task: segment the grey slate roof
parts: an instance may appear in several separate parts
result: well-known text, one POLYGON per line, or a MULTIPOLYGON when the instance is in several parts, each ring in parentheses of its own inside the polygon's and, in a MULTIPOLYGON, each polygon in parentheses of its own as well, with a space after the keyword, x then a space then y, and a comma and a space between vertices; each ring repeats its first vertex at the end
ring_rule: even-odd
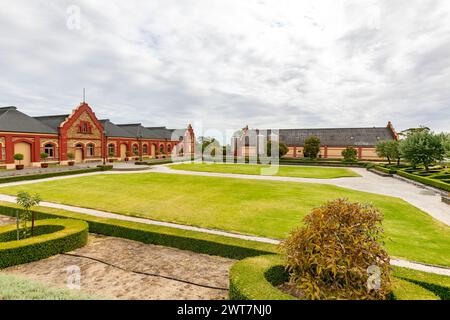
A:
MULTIPOLYGON (((303 146, 306 139, 311 136, 315 136, 319 138, 322 146, 336 147, 357 146, 365 146, 370 147, 376 145, 378 141, 385 140, 393 140, 394 137, 391 131, 388 127, 369 127, 367 128, 332 128, 310 129, 279 129, 279 140, 289 146, 303 146)), ((267 130, 267 134, 268 136, 272 130, 267 130)), ((255 132, 255 130, 248 130, 250 131, 255 132)))
POLYGON ((103 126, 106 133, 106 136, 111 137, 120 137, 131 138, 135 138, 135 136, 123 128, 113 123, 108 119, 102 119, 104 120, 99 120, 102 125, 103 126))
POLYGON ((11 132, 41 133, 48 134, 57 134, 58 130, 51 127, 42 122, 19 111, 18 111, 16 107, 4 107, 0 108, 0 131, 11 132))
POLYGON ((174 129, 168 129, 165 127, 147 127, 145 128, 149 137, 153 139, 165 139, 172 140, 172 133, 176 130, 174 129))
POLYGON ((146 139, 165 140, 165 139, 170 140, 172 139, 172 134, 174 131, 174 129, 168 129, 165 127, 144 127, 139 122, 135 124, 120 124, 116 126, 118 126, 134 136, 135 137, 141 137, 146 139))
POLYGON ((60 115, 44 116, 34 117, 34 119, 38 120, 51 128, 57 131, 61 123, 65 121, 66 118, 70 116, 69 114, 63 114, 65 115, 60 115))
POLYGON ((319 138, 322 146, 375 146, 379 140, 390 140, 394 139, 393 135, 389 128, 385 127, 373 127, 371 128, 341 128, 319 129, 283 129, 279 130, 280 140, 287 144, 289 146, 302 146, 306 138, 313 135, 319 138))

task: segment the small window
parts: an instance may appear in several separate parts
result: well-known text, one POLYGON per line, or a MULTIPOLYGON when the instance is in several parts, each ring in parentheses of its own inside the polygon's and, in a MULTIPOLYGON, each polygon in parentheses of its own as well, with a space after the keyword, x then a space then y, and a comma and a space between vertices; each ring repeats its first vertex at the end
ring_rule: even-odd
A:
POLYGON ((137 144, 133 145, 132 150, 133 148, 133 153, 134 155, 138 155, 139 153, 139 149, 137 145, 135 145, 137 144))
POLYGON ((148 153, 148 146, 149 145, 145 144, 143 146, 143 154, 147 155, 148 153))
POLYGON ((109 144, 108 147, 108 156, 112 157, 115 156, 115 145, 113 144, 109 144))
POLYGON ((94 148, 95 150, 94 144, 91 143, 87 145, 87 156, 91 157, 94 156, 94 148))
POLYGON ((165 152, 164 149, 164 145, 160 145, 159 151, 161 152, 159 153, 164 153, 165 152))
POLYGON ((55 148, 53 144, 45 144, 44 149, 44 153, 46 153, 47 154, 49 158, 54 158, 55 156, 55 148))
POLYGON ((167 152, 170 153, 171 151, 171 145, 168 145, 167 148, 167 152))

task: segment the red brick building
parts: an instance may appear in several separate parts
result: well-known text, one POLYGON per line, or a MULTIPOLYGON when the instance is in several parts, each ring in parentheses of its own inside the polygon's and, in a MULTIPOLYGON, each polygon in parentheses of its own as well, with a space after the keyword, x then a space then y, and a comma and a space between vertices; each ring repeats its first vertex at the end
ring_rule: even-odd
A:
POLYGON ((145 127, 140 124, 121 124, 117 125, 106 119, 100 121, 87 103, 81 103, 71 114, 37 117, 31 117, 19 111, 14 107, 0 107, 0 165, 13 169, 18 162, 14 160, 14 154, 20 153, 24 155, 24 160, 20 162, 26 166, 40 166, 41 161, 40 154, 47 153, 49 157, 45 162, 67 164, 70 154, 74 155, 74 160, 79 163, 109 159, 122 160, 126 158, 137 159, 141 157, 145 159, 175 155, 180 156, 189 156, 194 153, 195 137, 191 124, 185 129, 168 129, 164 127, 145 127))
POLYGON ((289 150, 285 157, 288 158, 304 158, 304 141, 309 137, 314 136, 320 138, 320 148, 319 157, 330 159, 342 159, 342 151, 350 146, 355 148, 358 153, 357 155, 359 160, 383 160, 376 154, 376 145, 379 141, 394 140, 399 140, 398 136, 391 122, 388 122, 387 126, 383 127, 347 128, 296 129, 269 129, 265 130, 251 129, 247 126, 234 134, 231 144, 234 156, 255 156, 259 152, 263 152, 266 142, 271 139, 272 134, 277 136, 277 140, 286 144, 289 150))

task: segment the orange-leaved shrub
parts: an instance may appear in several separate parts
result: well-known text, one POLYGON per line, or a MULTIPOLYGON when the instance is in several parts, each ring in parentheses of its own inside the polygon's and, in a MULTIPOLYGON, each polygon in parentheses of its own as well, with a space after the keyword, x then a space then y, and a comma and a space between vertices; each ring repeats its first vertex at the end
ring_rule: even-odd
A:
POLYGON ((337 199, 315 209, 304 218, 304 225, 291 233, 289 237, 282 244, 282 249, 287 253, 287 261, 286 268, 290 275, 290 283, 295 285, 297 290, 304 299, 389 299, 391 289, 389 257, 382 244, 383 231, 381 224, 383 217, 382 213, 372 205, 365 205, 358 203, 352 203, 345 199, 337 199))

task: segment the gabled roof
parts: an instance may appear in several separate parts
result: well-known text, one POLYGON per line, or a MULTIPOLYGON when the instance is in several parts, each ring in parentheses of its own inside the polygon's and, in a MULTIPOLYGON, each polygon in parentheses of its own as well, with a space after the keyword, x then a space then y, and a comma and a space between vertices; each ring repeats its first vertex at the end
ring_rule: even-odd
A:
POLYGON ((391 130, 387 127, 374 127, 370 128, 347 128, 301 129, 280 129, 279 132, 280 140, 289 146, 300 146, 304 145, 304 141, 310 136, 315 136, 319 138, 322 146, 375 146, 380 140, 393 140, 394 138, 391 130))
POLYGON ((0 131, 11 132, 41 133, 48 134, 57 134, 58 130, 53 129, 44 123, 19 111, 18 111, 16 107, 11 106, 9 107, 4 107, 0 108, 0 131))
POLYGON ((69 114, 63 114, 65 115, 60 115, 44 116, 34 117, 34 119, 38 120, 51 128, 57 131, 60 125, 60 124, 64 122, 66 118, 70 116, 69 114))
POLYGON ((145 127, 138 123, 134 124, 119 124, 118 126, 122 129, 133 135, 135 137, 139 137, 147 139, 164 140, 172 140, 172 134, 176 129, 168 129, 165 127, 145 127))
POLYGON ((148 136, 152 139, 165 139, 172 140, 172 135, 175 130, 176 129, 168 129, 165 127, 147 127, 145 128, 148 136))
POLYGON ((247 131, 243 130, 236 132, 232 137, 240 139, 246 135, 252 135, 258 133, 262 134, 265 132, 268 137, 272 133, 279 135, 279 140, 289 146, 303 146, 306 139, 311 136, 319 137, 321 146, 337 147, 354 146, 375 146, 379 141, 386 140, 393 140, 397 138, 389 126, 387 127, 348 128, 330 128, 308 129, 280 129, 276 130, 272 129, 264 130, 260 130, 252 129, 247 131))
POLYGON ((106 133, 106 136, 111 137, 120 137, 131 138, 135 138, 135 136, 123 128, 113 123, 108 119, 102 119, 104 120, 99 120, 103 127, 106 133))

